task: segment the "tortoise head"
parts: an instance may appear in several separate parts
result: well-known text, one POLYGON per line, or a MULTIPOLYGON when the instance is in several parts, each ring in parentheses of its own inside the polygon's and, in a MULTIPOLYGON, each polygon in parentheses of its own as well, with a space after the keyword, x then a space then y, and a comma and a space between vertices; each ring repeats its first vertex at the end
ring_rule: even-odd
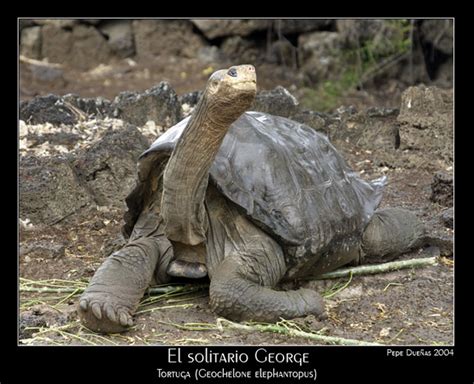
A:
POLYGON ((227 69, 218 70, 211 75, 208 81, 205 93, 210 103, 224 109, 224 111, 235 110, 239 110, 241 114, 250 106, 254 99, 256 94, 256 72, 253 65, 243 65, 233 66, 227 69))

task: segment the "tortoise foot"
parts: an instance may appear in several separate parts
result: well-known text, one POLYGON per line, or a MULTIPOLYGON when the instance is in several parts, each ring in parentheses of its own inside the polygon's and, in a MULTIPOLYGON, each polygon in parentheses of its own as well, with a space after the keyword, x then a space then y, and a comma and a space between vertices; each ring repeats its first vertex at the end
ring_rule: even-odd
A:
POLYGON ((126 331, 129 327, 133 325, 132 315, 132 311, 129 304, 107 292, 99 292, 86 292, 80 299, 78 311, 79 316, 83 324, 88 328, 96 332, 103 333, 118 333, 126 331))
POLYGON ((114 333, 126 331, 133 324, 132 317, 151 281, 158 257, 158 242, 151 238, 142 238, 124 247, 107 258, 96 272, 87 288, 79 300, 78 313, 84 325, 94 331, 102 333, 114 333))

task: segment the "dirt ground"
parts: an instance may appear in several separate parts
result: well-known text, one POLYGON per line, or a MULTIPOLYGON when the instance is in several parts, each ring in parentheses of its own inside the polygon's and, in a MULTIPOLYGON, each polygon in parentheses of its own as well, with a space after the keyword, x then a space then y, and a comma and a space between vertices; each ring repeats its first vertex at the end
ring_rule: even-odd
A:
MULTIPOLYGON (((453 341, 453 258, 440 257, 437 265, 368 276, 354 276, 345 289, 325 300, 329 318, 321 323, 310 316, 285 323, 287 327, 308 332, 391 345, 451 345, 453 341)), ((124 334, 104 337, 93 333, 80 325, 75 310, 79 295, 75 293, 20 292, 20 343, 39 345, 140 345, 144 344, 163 345, 312 345, 317 344, 314 340, 275 333, 250 332, 217 327, 217 315, 211 312, 208 303, 207 282, 191 282, 184 291, 155 297, 139 307, 134 327, 124 334), (188 292, 190 287, 198 287, 192 292, 188 292)), ((118 208, 101 208, 91 207, 65 219, 53 226, 22 226, 20 234, 20 250, 19 265, 21 284, 31 286, 31 281, 48 280, 51 287, 64 284, 50 279, 60 279, 77 282, 79 288, 85 284, 105 258, 104 244, 109 245, 120 233, 123 211, 118 208)), ((54 93, 61 94, 73 92, 85 97, 99 95, 111 99, 121 90, 142 90, 161 80, 168 80, 179 94, 203 88, 210 71, 191 60, 185 68, 176 66, 174 70, 165 72, 158 62, 152 69, 121 63, 114 67, 97 70, 101 74, 66 72, 63 83, 39 83, 30 79, 26 70, 21 77, 21 99, 27 99, 40 94, 54 93)), ((339 146, 350 165, 368 180, 386 174, 389 180, 382 206, 400 206, 414 210, 427 220, 437 215, 444 207, 430 201, 431 184, 436 166, 430 164, 418 167, 392 168, 373 162, 373 155, 355 146, 339 146)), ((365 91, 351 97, 363 106, 381 105, 392 106, 399 104, 399 93, 394 90, 392 96, 384 98, 365 91)), ((289 86, 291 79, 271 79, 270 72, 259 71, 259 89, 270 89, 278 84, 289 86)), ((348 278, 337 280, 309 281, 298 283, 324 293, 336 284, 346 283, 348 278)), ((403 255, 404 259, 438 255, 431 247, 403 255)), ((453 230, 443 228, 449 235, 453 230)))

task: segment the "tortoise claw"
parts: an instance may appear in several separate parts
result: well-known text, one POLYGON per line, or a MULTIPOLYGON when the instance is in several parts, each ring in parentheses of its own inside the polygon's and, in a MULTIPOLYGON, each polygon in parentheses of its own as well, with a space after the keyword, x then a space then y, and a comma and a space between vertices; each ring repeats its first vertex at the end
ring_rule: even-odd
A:
POLYGON ((91 307, 92 311, 92 312, 96 318, 100 320, 102 319, 102 315, 101 311, 100 304, 96 303, 93 303, 91 307))
POLYGON ((82 299, 79 304, 81 309, 81 310, 86 311, 87 311, 88 307, 88 303, 87 300, 82 299))

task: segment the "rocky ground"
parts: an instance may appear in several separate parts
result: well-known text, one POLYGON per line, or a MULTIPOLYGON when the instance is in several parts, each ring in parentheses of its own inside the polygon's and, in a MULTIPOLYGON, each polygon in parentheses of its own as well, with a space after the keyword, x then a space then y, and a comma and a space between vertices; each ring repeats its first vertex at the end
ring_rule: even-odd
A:
MULTIPOLYGON (((135 183, 136 158, 159 134, 191 112, 199 93, 176 93, 169 83, 163 82, 145 91, 124 93, 114 98, 83 98, 76 96, 53 96, 37 97, 20 104, 20 273, 21 281, 20 304, 20 342, 26 344, 247 344, 315 344, 312 340, 287 335, 232 330, 217 325, 217 317, 209 309, 206 282, 196 282, 183 290, 149 298, 142 303, 133 329, 122 335, 98 336, 79 325, 75 309, 79 292, 106 256, 123 242, 120 236, 125 197, 135 183), (47 291, 65 287, 70 290, 55 292, 47 291), (47 289, 36 293, 37 288, 47 289)), ((283 323, 286 327, 333 336, 389 344, 447 345, 453 343, 453 266, 452 247, 453 225, 452 194, 453 154, 452 91, 433 87, 418 86, 405 89, 398 103, 376 108, 371 104, 341 107, 329 115, 305 109, 287 89, 280 87, 259 93, 253 109, 286 116, 327 134, 352 167, 369 180, 386 174, 389 180, 382 206, 403 206, 414 211, 427 222, 429 230, 443 240, 435 247, 416 250, 402 258, 438 256, 438 265, 369 276, 354 277, 346 287, 326 300, 329 318, 321 323, 310 316, 283 323)), ((340 280, 306 281, 297 284, 328 293, 347 283, 346 278, 340 280)))
POLYGON ((275 333, 240 331, 228 328, 209 310, 207 282, 176 282, 182 288, 144 298, 135 319, 136 325, 128 333, 104 337, 90 332, 79 324, 75 310, 78 296, 102 261, 123 242, 120 233, 125 206, 124 199, 135 183, 136 157, 169 127, 191 113, 208 78, 214 70, 235 64, 252 63, 257 67, 259 92, 252 109, 288 117, 326 134, 356 171, 369 180, 387 174, 389 181, 381 206, 400 206, 413 210, 426 222, 430 232, 441 240, 435 246, 413 251, 402 258, 437 257, 438 265, 368 276, 287 284, 306 286, 330 296, 326 300, 328 319, 320 323, 310 316, 279 324, 284 328, 385 344, 447 345, 453 343, 453 127, 452 108, 453 20, 70 20, 20 20, 20 24, 20 121, 19 125, 20 183, 20 343, 37 345, 162 344, 316 344, 314 340, 275 333))

